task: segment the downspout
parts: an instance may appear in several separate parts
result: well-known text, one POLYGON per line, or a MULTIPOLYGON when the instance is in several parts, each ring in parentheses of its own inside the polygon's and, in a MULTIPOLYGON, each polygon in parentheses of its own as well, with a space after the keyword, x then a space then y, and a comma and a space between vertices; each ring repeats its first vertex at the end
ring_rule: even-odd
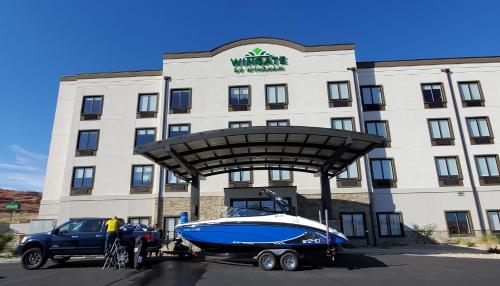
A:
POLYGON ((452 80, 451 76, 452 72, 449 68, 441 69, 441 71, 446 73, 449 86, 455 114, 457 121, 464 154, 467 168, 472 189, 477 212, 480 224, 482 234, 486 236, 486 230, 479 196, 473 173, 472 172, 472 168, 468 150, 465 137, 464 132, 463 126, 461 120, 461 116, 458 108, 457 101, 452 80))
MULTIPOLYGON (((162 130, 161 140, 167 139, 167 120, 169 108, 169 82, 171 78, 167 76, 163 77, 164 94, 163 107, 162 130)), ((157 221, 160 228, 163 228, 162 222, 163 216, 163 196, 165 185, 165 168, 162 166, 160 166, 160 177, 159 184, 157 212, 157 221)))
MULTIPOLYGON (((373 246, 377 246, 377 240, 375 228, 375 215, 373 209, 374 200, 373 197, 373 188, 371 178, 371 173, 369 163, 368 154, 363 157, 365 169, 367 188, 368 188, 369 206, 370 218, 373 241, 373 246)), ((361 132, 366 133, 365 128, 364 124, 365 124, 361 101, 360 89, 357 69, 356 67, 352 67, 347 69, 352 71, 354 82, 355 87, 356 103, 359 121, 360 129, 361 132)), ((367 236, 367 245, 370 245, 369 236, 367 236)))

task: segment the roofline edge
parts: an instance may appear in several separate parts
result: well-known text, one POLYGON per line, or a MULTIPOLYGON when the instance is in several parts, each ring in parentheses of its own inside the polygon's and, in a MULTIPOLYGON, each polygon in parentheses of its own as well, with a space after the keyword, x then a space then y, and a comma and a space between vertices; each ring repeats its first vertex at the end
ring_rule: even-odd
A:
POLYGON ((74 81, 82 79, 92 79, 109 78, 130 77, 153 76, 161 76, 163 71, 161 70, 139 70, 137 71, 128 71, 108 72, 86 73, 79 74, 67 76, 61 76, 60 79, 61 82, 70 81, 74 81))
POLYGON ((354 50, 356 44, 350 43, 338 44, 305 46, 296 42, 279 38, 265 37, 258 37, 256 38, 249 38, 237 40, 223 44, 209 51, 181 52, 163 53, 163 59, 173 59, 196 58, 212 57, 229 49, 245 45, 256 44, 273 44, 280 45, 295 49, 302 52, 314 52, 329 51, 350 50, 354 50))
POLYGON ((402 60, 376 61, 357 62, 356 64, 359 69, 377 68, 384 67, 412 66, 436 65, 455 64, 463 64, 486 63, 500 63, 500 56, 484 56, 482 57, 467 57, 445 58, 416 59, 402 60))

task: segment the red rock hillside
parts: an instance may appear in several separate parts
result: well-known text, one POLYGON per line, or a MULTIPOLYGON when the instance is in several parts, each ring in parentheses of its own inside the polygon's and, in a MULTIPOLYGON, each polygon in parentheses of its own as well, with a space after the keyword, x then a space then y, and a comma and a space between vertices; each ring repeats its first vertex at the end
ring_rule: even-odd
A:
POLYGON ((36 217, 40 206, 40 202, 42 197, 42 193, 36 192, 28 192, 8 190, 0 189, 0 220, 7 221, 10 219, 10 212, 5 209, 5 203, 12 201, 17 201, 21 203, 21 208, 19 212, 13 215, 13 222, 29 222, 30 219, 36 217))

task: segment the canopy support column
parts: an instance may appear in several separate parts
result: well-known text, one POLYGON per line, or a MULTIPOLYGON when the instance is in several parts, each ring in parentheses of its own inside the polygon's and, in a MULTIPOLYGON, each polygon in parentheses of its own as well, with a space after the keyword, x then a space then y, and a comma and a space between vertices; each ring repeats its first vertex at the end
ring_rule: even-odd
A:
POLYGON ((333 212, 332 211, 332 201, 330 184, 330 180, 329 175, 327 172, 323 172, 320 176, 321 186, 321 213, 323 214, 325 210, 328 210, 328 218, 329 220, 332 216, 333 212))
POLYGON ((191 189, 190 210, 190 220, 195 221, 199 219, 199 215, 200 195, 200 176, 197 174, 192 177, 191 184, 191 189))

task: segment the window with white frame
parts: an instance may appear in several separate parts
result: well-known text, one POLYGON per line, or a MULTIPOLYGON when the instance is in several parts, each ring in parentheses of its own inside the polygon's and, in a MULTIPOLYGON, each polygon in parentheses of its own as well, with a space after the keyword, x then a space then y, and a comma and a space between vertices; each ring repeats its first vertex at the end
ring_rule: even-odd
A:
POLYGON ((469 134, 471 138, 491 137, 489 126, 488 118, 486 117, 476 117, 472 118, 466 118, 469 134))
POLYGON ((459 169, 458 158, 456 157, 436 157, 435 160, 438 176, 441 178, 460 177, 460 173, 459 169))
POLYGON ((73 175, 72 188, 76 189, 81 188, 91 188, 93 187, 94 175, 94 167, 75 167, 73 173, 73 175))
POLYGON ((353 119, 351 118, 332 118, 331 120, 331 124, 333 129, 342 130, 353 131, 353 119))
POLYGON ((291 172, 287 170, 269 170, 269 180, 272 181, 290 181, 291 179, 291 172))
POLYGON ((332 101, 338 101, 340 100, 345 101, 350 100, 350 96, 348 82, 330 82, 329 84, 328 82, 328 87, 329 99, 332 101))
POLYGON ((359 179, 358 166, 358 165, 357 161, 354 161, 354 162, 347 166, 341 173, 337 175, 337 179, 345 180, 352 179, 359 179))
POLYGON ((487 211, 489 223, 490 225, 490 230, 493 232, 500 232, 500 210, 491 210, 487 211))
POLYGON ((444 98, 441 83, 435 83, 433 84, 422 84, 422 90, 425 104, 426 103, 439 103, 444 102, 444 98))
POLYGON ((343 234, 350 238, 359 238, 366 237, 364 214, 360 213, 341 213, 342 231, 343 234))
POLYGON ((366 105, 381 105, 383 104, 382 91, 382 87, 380 86, 364 86, 361 88, 362 94, 363 104, 366 105))
POLYGON ((167 184, 187 184, 187 182, 176 175, 175 174, 175 173, 169 170, 167 173, 167 184))
POLYGON ((139 97, 138 111, 139 113, 144 112, 156 112, 157 110, 157 103, 158 95, 156 94, 140 94, 139 97))
POLYGON ((384 139, 389 139, 387 122, 385 121, 369 121, 367 122, 366 123, 366 130, 368 134, 370 134, 380 136, 386 138, 384 139))
POLYGON ((379 235, 382 237, 398 237, 403 236, 403 227, 400 213, 389 212, 385 213, 377 213, 377 215, 379 226, 379 235))
POLYGON ((244 128, 251 127, 251 122, 249 121, 243 121, 241 122, 229 122, 229 128, 244 128))
POLYGON ((472 235, 472 229, 470 223, 469 212, 465 211, 449 211, 445 213, 446 221, 448 227, 448 231, 450 235, 472 235))
POLYGON ((153 166, 151 165, 135 165, 134 167, 133 165, 132 180, 132 186, 136 187, 139 186, 151 186, 152 184, 153 166))
POLYGON ((372 175, 374 180, 394 180, 395 178, 393 171, 392 160, 390 159, 371 159, 371 161, 372 175))
POLYGON ((428 122, 430 133, 432 139, 452 139, 452 134, 450 130, 450 126, 449 121, 448 119, 429 119, 428 122))
POLYGON ((251 171, 249 170, 241 170, 237 171, 233 171, 229 173, 229 180, 231 183, 238 182, 250 182, 251 180, 251 171))
POLYGON ((267 85, 266 88, 266 103, 269 104, 283 104, 287 103, 286 92, 286 85, 267 85))
POLYGON ((249 90, 250 90, 248 86, 241 86, 237 87, 230 87, 229 90, 229 105, 232 106, 244 106, 249 105, 249 90))
POLYGON ((498 158, 496 155, 483 155, 481 156, 477 156, 475 157, 479 175, 481 177, 499 177, 498 158))
POLYGON ((288 120, 269 120, 266 125, 269 126, 289 126, 290 124, 288 120))
POLYGON ((482 99, 481 97, 481 93, 479 85, 479 82, 462 82, 458 84, 459 86, 459 90, 463 101, 478 101, 482 99))

